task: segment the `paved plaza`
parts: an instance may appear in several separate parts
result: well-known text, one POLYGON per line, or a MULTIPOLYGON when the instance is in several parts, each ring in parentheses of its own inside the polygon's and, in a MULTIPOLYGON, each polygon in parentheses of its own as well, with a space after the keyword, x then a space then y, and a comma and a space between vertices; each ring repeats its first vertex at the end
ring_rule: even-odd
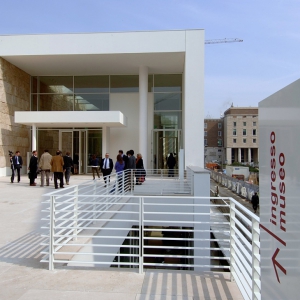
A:
MULTIPOLYGON (((23 174, 20 183, 10 183, 10 177, 0 177, 0 299, 19 300, 57 299, 72 300, 80 299, 127 300, 156 300, 160 299, 167 300, 232 299, 236 300, 243 299, 235 283, 230 281, 230 273, 206 272, 199 274, 194 272, 178 271, 148 270, 144 274, 140 274, 136 271, 90 269, 82 268, 59 267, 52 271, 48 271, 48 265, 40 262, 41 256, 40 251, 44 248, 39 244, 44 240, 41 236, 42 231, 41 226, 42 195, 55 189, 52 181, 50 187, 39 187, 39 178, 36 186, 29 186, 29 179, 23 174)), ((70 185, 76 185, 91 179, 92 176, 77 175, 70 178, 70 185)))

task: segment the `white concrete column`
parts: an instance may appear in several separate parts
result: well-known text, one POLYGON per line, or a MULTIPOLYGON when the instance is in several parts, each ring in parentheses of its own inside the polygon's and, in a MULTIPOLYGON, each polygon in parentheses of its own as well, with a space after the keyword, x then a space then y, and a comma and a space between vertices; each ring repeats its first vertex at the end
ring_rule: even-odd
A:
POLYGON ((148 146, 147 144, 148 130, 147 126, 148 122, 147 106, 148 92, 148 67, 144 66, 140 66, 139 71, 139 126, 139 149, 138 151, 142 154, 143 158, 144 166, 147 170, 148 146))
POLYGON ((248 162, 251 163, 251 148, 248 148, 248 162))
POLYGON ((226 160, 228 165, 231 165, 232 163, 232 148, 226 148, 226 160))
POLYGON ((241 148, 238 148, 238 162, 241 163, 241 148))
POLYGON ((182 113, 183 117, 183 138, 185 153, 185 167, 194 165, 204 168, 204 108, 204 31, 187 30, 186 33, 186 50, 184 66, 183 87, 182 113))
POLYGON ((36 145, 36 125, 34 124, 32 124, 32 147, 31 151, 36 150, 37 150, 36 147, 37 143, 36 145))
POLYGON ((109 152, 109 142, 110 132, 110 128, 105 126, 102 129, 102 158, 106 157, 105 156, 105 153, 109 152))

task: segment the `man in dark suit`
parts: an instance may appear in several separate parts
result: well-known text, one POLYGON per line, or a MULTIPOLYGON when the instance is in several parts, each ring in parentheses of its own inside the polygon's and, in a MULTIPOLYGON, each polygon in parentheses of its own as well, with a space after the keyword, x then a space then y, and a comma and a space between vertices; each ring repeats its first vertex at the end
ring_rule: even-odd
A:
POLYGON ((110 181, 110 175, 113 169, 114 163, 113 165, 113 161, 110 157, 109 159, 109 153, 106 153, 105 156, 106 157, 101 160, 101 165, 100 165, 103 175, 105 183, 105 187, 106 187, 107 181, 107 178, 109 183, 110 181))
POLYGON ((15 156, 12 157, 11 160, 12 175, 11 176, 11 183, 15 182, 14 181, 15 171, 17 171, 18 179, 18 184, 20 181, 20 171, 22 167, 23 161, 22 162, 22 157, 20 155, 20 151, 16 151, 15 156))
POLYGON ((37 176, 38 164, 37 152, 35 149, 32 153, 32 156, 30 160, 29 166, 28 168, 30 172, 29 175, 30 182, 30 186, 36 186, 35 180, 37 176))

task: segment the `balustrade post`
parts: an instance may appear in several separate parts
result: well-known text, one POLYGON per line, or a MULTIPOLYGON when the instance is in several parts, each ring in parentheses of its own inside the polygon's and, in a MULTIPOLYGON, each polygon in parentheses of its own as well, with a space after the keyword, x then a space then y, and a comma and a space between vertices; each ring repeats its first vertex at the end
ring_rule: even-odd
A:
POLYGON ((144 198, 140 196, 139 201, 139 240, 140 245, 139 250, 140 248, 139 255, 139 274, 143 274, 143 267, 144 255, 143 257, 144 251, 144 221, 143 223, 144 215, 144 198))
POLYGON ((74 223, 73 228, 74 226, 73 235, 73 241, 76 241, 77 239, 77 233, 78 217, 78 184, 76 187, 75 185, 74 202, 74 220, 73 225, 74 223))
POLYGON ((50 271, 54 270, 54 242, 55 224, 55 196, 51 196, 50 201, 50 223, 49 242, 49 269, 50 271))
POLYGON ((254 219, 252 219, 252 299, 254 300, 259 299, 255 296, 260 294, 260 283, 258 287, 258 282, 260 282, 260 243, 259 239, 260 235, 260 231, 259 222, 258 222, 254 219))
POLYGON ((235 262, 234 259, 235 251, 233 246, 235 246, 235 241, 234 239, 235 235, 236 235, 234 230, 235 226, 235 220, 234 222, 235 216, 235 211, 234 213, 235 204, 230 199, 230 274, 231 272, 230 277, 231 281, 234 281, 234 275, 235 271, 234 266, 235 262))

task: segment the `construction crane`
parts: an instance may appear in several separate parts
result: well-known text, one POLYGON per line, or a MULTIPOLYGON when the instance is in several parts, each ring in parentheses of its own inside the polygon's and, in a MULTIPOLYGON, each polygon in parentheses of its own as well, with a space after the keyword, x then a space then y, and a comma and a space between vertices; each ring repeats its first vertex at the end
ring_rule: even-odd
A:
POLYGON ((243 40, 238 38, 226 38, 224 39, 217 39, 209 40, 205 40, 205 44, 210 44, 225 43, 241 42, 243 42, 243 40))

